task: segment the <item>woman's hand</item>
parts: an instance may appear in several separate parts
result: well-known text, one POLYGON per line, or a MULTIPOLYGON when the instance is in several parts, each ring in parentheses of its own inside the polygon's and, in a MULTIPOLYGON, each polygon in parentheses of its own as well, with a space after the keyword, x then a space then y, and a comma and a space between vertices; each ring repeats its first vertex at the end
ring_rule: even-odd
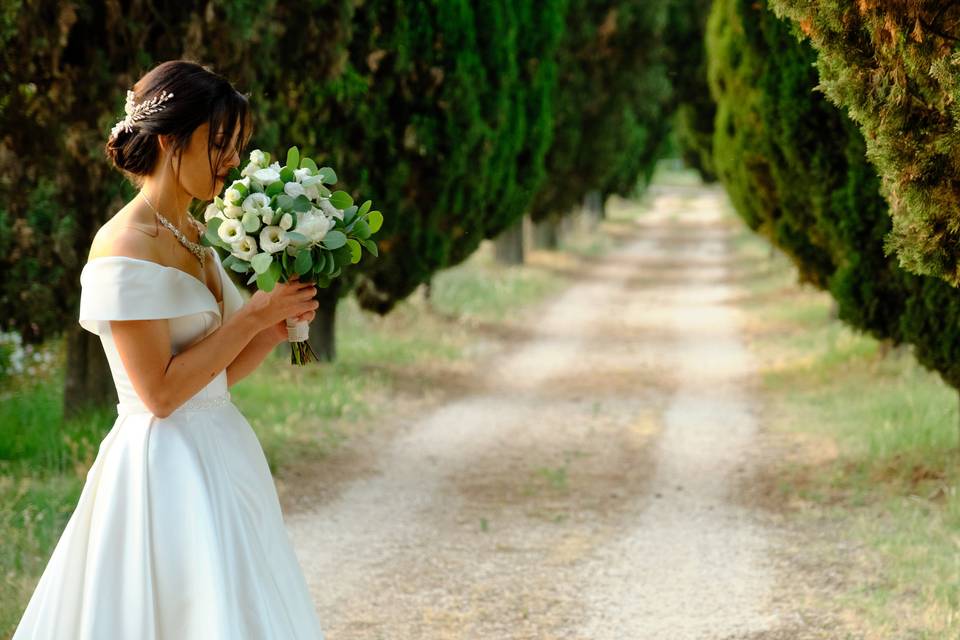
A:
POLYGON ((312 321, 319 303, 315 298, 317 291, 315 284, 299 282, 299 276, 294 274, 287 283, 277 283, 271 292, 256 291, 247 304, 251 314, 263 324, 262 332, 270 332, 270 335, 277 337, 278 341, 287 339, 286 319, 312 321))
MULTIPOLYGON (((271 336, 271 339, 278 344, 287 341, 288 337, 288 333, 286 323, 286 318, 265 329, 264 332, 271 336)), ((294 322, 302 320, 311 323, 317 313, 313 310, 311 310, 294 318, 294 322)))

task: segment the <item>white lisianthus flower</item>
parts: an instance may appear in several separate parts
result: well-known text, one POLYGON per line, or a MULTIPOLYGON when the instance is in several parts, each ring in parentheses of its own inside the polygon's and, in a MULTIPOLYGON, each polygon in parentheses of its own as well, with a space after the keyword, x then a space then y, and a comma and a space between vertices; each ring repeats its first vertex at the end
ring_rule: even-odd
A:
POLYGON ((250 163, 251 163, 260 167, 265 167, 266 163, 266 156, 264 152, 260 149, 256 149, 251 152, 249 157, 250 163))
POLYGON ((278 226, 272 225, 264 227, 261 231, 259 238, 260 242, 260 246, 262 250, 271 254, 281 251, 290 243, 290 239, 287 235, 285 230, 278 226))
POLYGON ((274 212, 271 207, 266 207, 261 210, 261 218, 265 225, 269 225, 273 224, 274 212))
POLYGON ((211 202, 206 208, 204 214, 204 222, 208 222, 212 219, 216 217, 222 217, 222 213, 220 209, 215 202, 211 202))
POLYGON ((278 160, 267 167, 270 168, 274 170, 279 174, 281 172, 282 168, 278 160))
POLYGON ((228 204, 240 205, 243 199, 243 197, 240 191, 231 186, 231 187, 226 190, 224 197, 224 201, 228 204))
POLYGON ((235 219, 226 219, 218 228, 218 235, 223 241, 231 245, 241 240, 246 234, 240 221, 235 219))
POLYGON ((298 218, 296 231, 307 237, 311 244, 319 243, 326 235, 328 231, 334 227, 335 223, 325 215, 318 209, 314 208, 309 212, 299 214, 298 218))
POLYGON ((236 242, 231 244, 232 249, 231 254, 242 260, 250 261, 258 253, 258 247, 253 237, 249 236, 245 236, 236 242))
POLYGON ((303 186, 297 182, 289 182, 284 185, 284 192, 292 198, 296 198, 301 195, 304 195, 305 191, 303 186))
POLYGON ((320 207, 329 217, 340 219, 338 220, 343 220, 344 216, 343 210, 338 209, 331 204, 328 200, 325 199, 320 201, 320 207))
POLYGON ((294 176, 296 181, 301 183, 307 178, 311 175, 311 170, 306 167, 294 170, 294 176))
POLYGON ((264 208, 269 208, 270 199, 265 193, 252 193, 245 198, 242 205, 243 211, 260 215, 264 208))
POLYGON ((253 174, 253 178, 265 186, 268 186, 273 183, 280 180, 279 170, 275 170, 271 167, 256 170, 253 174))
POLYGON ((242 207, 235 204, 229 204, 224 207, 223 213, 225 217, 232 219, 237 219, 242 217, 243 211, 242 207))
POLYGON ((289 230, 293 223, 293 216, 289 213, 284 213, 281 217, 278 223, 281 229, 285 231, 289 230))
POLYGON ((259 182, 253 177, 256 171, 258 171, 261 167, 256 164, 251 162, 246 165, 241 172, 241 176, 253 178, 253 181, 259 184, 259 182))
POLYGON ((317 202, 320 198, 319 187, 315 184, 304 185, 304 195, 313 202, 317 202))

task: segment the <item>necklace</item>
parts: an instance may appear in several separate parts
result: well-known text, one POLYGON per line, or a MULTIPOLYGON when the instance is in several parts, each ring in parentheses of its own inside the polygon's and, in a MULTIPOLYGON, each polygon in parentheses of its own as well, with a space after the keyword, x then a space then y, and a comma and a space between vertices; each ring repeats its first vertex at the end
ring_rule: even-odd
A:
MULTIPOLYGON (((201 265, 201 269, 205 268, 205 258, 206 254, 204 246, 190 240, 184 235, 180 229, 167 220, 141 191, 140 193, 153 211, 160 222, 172 232, 181 244, 191 251, 197 258, 201 265)), ((197 221, 191 215, 187 214, 187 218, 191 222, 202 232, 197 221)))

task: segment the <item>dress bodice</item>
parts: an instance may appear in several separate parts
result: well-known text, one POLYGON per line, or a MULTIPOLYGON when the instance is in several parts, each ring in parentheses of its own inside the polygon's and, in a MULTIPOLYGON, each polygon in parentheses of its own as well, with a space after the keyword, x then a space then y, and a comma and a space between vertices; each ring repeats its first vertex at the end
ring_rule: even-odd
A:
MULTIPOLYGON (((109 364, 121 406, 147 409, 134 389, 117 350, 110 328, 110 320, 167 319, 169 324, 171 354, 179 353, 210 334, 243 305, 243 298, 214 251, 221 284, 223 300, 217 301, 208 287, 197 278, 180 269, 145 260, 123 256, 104 256, 91 259, 83 267, 80 278, 81 288, 79 323, 83 328, 99 336, 109 364)), ((203 398, 218 398, 227 394, 227 370, 223 370, 187 403, 202 403, 203 398)))

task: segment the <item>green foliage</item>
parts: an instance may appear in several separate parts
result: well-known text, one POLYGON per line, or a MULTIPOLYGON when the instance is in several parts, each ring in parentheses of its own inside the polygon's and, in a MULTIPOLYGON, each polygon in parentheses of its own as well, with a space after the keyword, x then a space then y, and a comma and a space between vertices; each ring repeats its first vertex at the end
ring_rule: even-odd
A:
POLYGON ((878 337, 914 345, 914 353, 922 364, 939 372, 949 384, 960 388, 960 341, 954 337, 960 326, 960 304, 954 290, 942 280, 910 274, 884 253, 884 239, 892 226, 875 168, 866 160, 864 140, 857 127, 843 112, 813 90, 816 85, 815 54, 809 45, 796 41, 788 24, 779 20, 766 7, 751 0, 717 0, 712 11, 708 31, 711 89, 718 103, 714 143, 716 167, 738 212, 750 226, 784 250, 798 266, 802 278, 830 291, 836 300, 841 319, 878 337))
POLYGON ((674 133, 681 157, 687 165, 697 170, 705 182, 714 182, 716 178, 713 162, 713 130, 716 111, 716 106, 710 94, 707 77, 707 59, 705 43, 706 22, 713 0, 670 0, 667 33, 667 68, 673 87, 674 133))
POLYGON ((939 276, 955 286, 960 284, 960 115, 956 104, 960 91, 960 76, 957 72, 960 31, 960 4, 931 0, 880 0, 868 3, 839 0, 775 0, 774 7, 799 24, 818 52, 817 62, 821 89, 859 124, 867 143, 867 153, 883 177, 884 192, 890 204, 893 226, 887 240, 887 248, 895 251, 904 267, 915 273, 939 276))
POLYGON ((538 221, 553 215, 564 214, 580 203, 588 191, 597 190, 604 196, 611 194, 631 195, 648 182, 651 177, 668 131, 671 89, 667 74, 664 44, 667 19, 667 0, 635 0, 614 3, 597 0, 569 0, 562 42, 557 53, 559 80, 552 99, 554 106, 553 140, 546 159, 548 179, 538 192, 531 208, 531 216, 538 221))

